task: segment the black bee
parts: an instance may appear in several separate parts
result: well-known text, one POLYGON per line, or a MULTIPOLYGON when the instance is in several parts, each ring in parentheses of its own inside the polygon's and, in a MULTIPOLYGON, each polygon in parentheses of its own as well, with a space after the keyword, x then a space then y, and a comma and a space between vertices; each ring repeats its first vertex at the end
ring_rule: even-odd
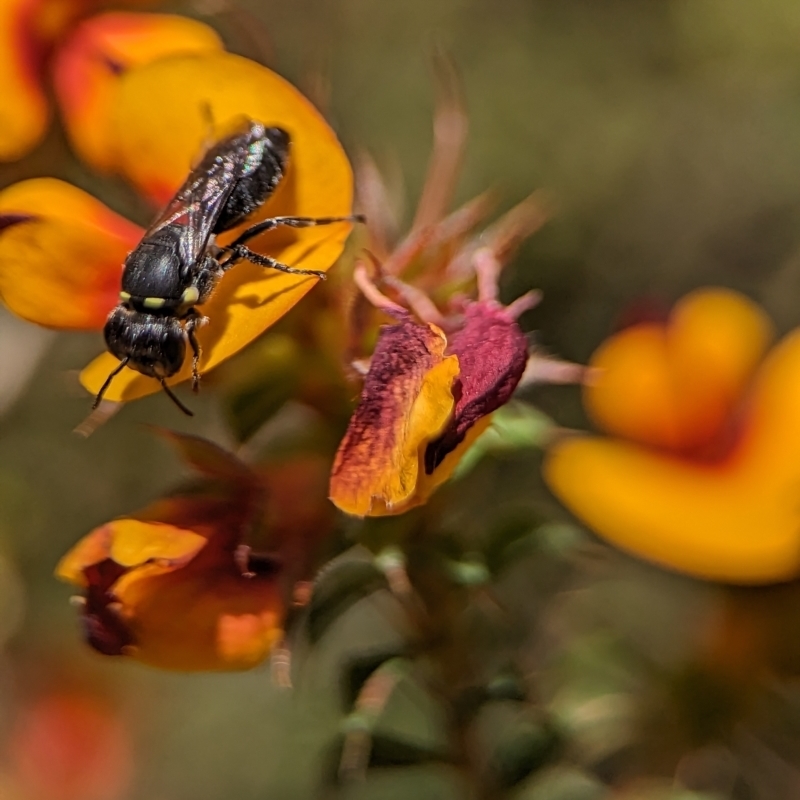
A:
POLYGON ((284 130, 246 119, 235 132, 212 145, 133 251, 125 258, 119 304, 110 314, 103 329, 108 350, 120 360, 95 397, 93 408, 97 407, 114 377, 126 366, 158 380, 167 394, 184 413, 191 414, 166 385, 166 379, 178 372, 185 361, 187 340, 193 353, 193 390, 199 387, 198 365, 201 353, 194 331, 205 320, 195 307, 207 301, 223 273, 243 260, 288 273, 325 278, 323 272, 293 268, 249 249, 245 243, 265 231, 281 226, 298 228, 342 222, 364 221, 362 216, 313 218, 301 217, 272 217, 254 224, 227 246, 217 246, 215 236, 240 224, 273 194, 285 173, 289 157, 290 137, 284 130))

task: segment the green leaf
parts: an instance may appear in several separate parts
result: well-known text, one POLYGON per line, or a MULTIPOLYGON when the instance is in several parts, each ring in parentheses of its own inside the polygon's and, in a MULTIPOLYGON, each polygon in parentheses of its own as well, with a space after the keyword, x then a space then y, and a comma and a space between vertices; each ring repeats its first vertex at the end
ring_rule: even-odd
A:
POLYGON ((493 529, 484 551, 485 562, 492 574, 497 575, 509 564, 534 552, 538 549, 538 540, 536 533, 540 524, 540 519, 528 514, 507 520, 493 529))
POLYGON ((396 649, 392 651, 383 651, 358 655, 349 662, 345 668, 343 679, 343 690, 345 707, 349 709, 353 707, 366 681, 385 663, 404 655, 396 649))
POLYGON ((505 789, 515 786, 535 771, 549 763, 561 752, 561 738, 553 726, 546 721, 534 718, 521 718, 503 733, 495 749, 490 762, 490 770, 493 775, 493 782, 505 789))
POLYGON ((498 575, 509 566, 538 553, 548 556, 565 557, 579 544, 585 540, 585 536, 579 527, 569 523, 543 522, 532 514, 508 520, 493 531, 484 552, 486 564, 493 575, 498 575))
POLYGON ((564 767, 558 767, 540 773, 526 781, 512 796, 512 800, 604 800, 611 797, 606 786, 599 780, 576 768, 564 767))
MULTIPOLYGON (((413 662, 401 657, 387 659, 370 674, 356 700, 354 709, 341 723, 342 734, 351 742, 359 742, 360 758, 365 758, 371 767, 419 764, 428 761, 445 759, 449 751, 446 717, 440 705, 417 678, 413 662)), ((347 753, 347 740, 343 751, 347 753)))
POLYGON ((335 621, 359 600, 376 591, 386 587, 386 579, 371 558, 355 558, 351 551, 330 562, 320 573, 316 580, 307 611, 306 626, 309 638, 312 644, 316 644, 335 621))

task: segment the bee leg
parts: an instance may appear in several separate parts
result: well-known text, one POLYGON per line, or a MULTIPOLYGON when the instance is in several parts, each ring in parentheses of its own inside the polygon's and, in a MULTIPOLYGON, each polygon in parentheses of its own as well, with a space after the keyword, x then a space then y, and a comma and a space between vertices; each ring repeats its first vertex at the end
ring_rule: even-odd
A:
POLYGON ((255 253, 244 245, 237 244, 225 249, 229 255, 222 265, 224 269, 228 269, 244 259, 258 265, 291 274, 303 275, 316 277, 322 280, 326 279, 325 273, 321 271, 300 269, 288 266, 268 256, 255 253))
POLYGON ((201 348, 195 334, 195 329, 201 322, 197 316, 192 316, 186 321, 185 330, 193 353, 192 368, 192 389, 196 394, 199 390, 200 380, 199 367, 199 363, 201 355, 201 348))
POLYGON ((189 409, 180 401, 167 384, 163 377, 158 379, 164 391, 176 406, 187 416, 194 416, 193 412, 189 409))
POLYGON ((275 217, 266 219, 253 225, 244 231, 229 247, 235 247, 246 242, 264 232, 282 226, 297 228, 304 228, 331 224, 339 222, 366 222, 365 215, 357 214, 358 215, 311 218, 313 217, 275 217))
POLYGON ((91 408, 93 410, 97 409, 113 379, 128 363, 130 359, 127 357, 122 359, 120 363, 108 376, 96 396, 91 408))

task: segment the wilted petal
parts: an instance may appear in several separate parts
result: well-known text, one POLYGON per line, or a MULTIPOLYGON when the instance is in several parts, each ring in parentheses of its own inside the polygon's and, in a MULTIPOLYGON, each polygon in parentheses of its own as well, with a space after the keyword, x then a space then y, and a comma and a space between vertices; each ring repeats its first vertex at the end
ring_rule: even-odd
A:
POLYGON ((689 450, 705 446, 720 434, 773 336, 772 326, 763 311, 742 295, 723 289, 707 289, 690 293, 676 305, 666 325, 652 323, 637 325, 613 336, 602 345, 591 360, 592 377, 585 390, 585 405, 598 425, 608 431, 632 440, 673 450, 689 450))
POLYGON ((497 302, 473 302, 467 307, 463 326, 452 335, 448 351, 458 357, 460 371, 453 388, 455 403, 453 415, 442 435, 428 445, 425 454, 425 472, 430 475, 455 448, 463 442, 467 433, 477 422, 509 401, 524 372, 528 357, 528 342, 513 315, 497 302))
MULTIPOLYGON (((258 64, 230 54, 168 58, 127 72, 121 79, 114 119, 119 147, 119 170, 157 202, 165 202, 185 178, 208 136, 207 112, 220 127, 243 115, 287 129, 293 141, 289 172, 274 195, 251 221, 275 215, 325 216, 350 214, 352 199, 352 173, 346 157, 333 132, 312 105, 286 81, 258 64)), ((285 274, 243 262, 226 274, 210 300, 200 309, 210 320, 197 334, 204 353, 199 369, 204 373, 243 348, 294 306, 318 281, 314 278, 285 274)), ((280 229, 254 241, 254 249, 295 267, 326 271, 340 255, 351 225, 339 224, 297 230, 280 229)), ((159 383, 127 368, 115 379, 105 396, 110 401, 129 401, 159 390, 159 383)), ((119 361, 105 354, 85 369, 80 380, 93 395, 119 361)), ((169 383, 174 384, 190 378, 191 359, 169 383)))
POLYGON ((604 537, 624 549, 658 563, 703 578, 738 583, 768 583, 790 579, 800 574, 800 507, 797 502, 797 487, 800 483, 800 414, 800 332, 793 332, 774 349, 754 378, 754 388, 746 414, 741 419, 735 448, 721 461, 704 464, 666 455, 625 442, 588 437, 565 438, 550 449, 544 473, 550 487, 573 512, 604 537))
POLYGON ((109 311, 118 301, 122 262, 141 236, 141 230, 83 191, 55 179, 42 178, 21 182, 0 192, 0 297, 9 309, 21 317, 46 327, 66 329, 101 329, 109 311))
POLYGON ((459 370, 458 357, 444 355, 446 340, 441 331, 433 325, 420 325, 409 318, 396 324, 383 327, 366 378, 359 403, 337 453, 332 472, 330 494, 332 501, 345 512, 356 515, 399 513, 423 501, 415 495, 425 446, 439 435, 452 414, 454 402, 452 387, 459 370))
POLYGON ((63 119, 73 147, 81 157, 97 170, 110 172, 117 164, 116 141, 110 119, 117 89, 122 74, 130 69, 169 56, 222 50, 221 40, 213 29, 194 20, 174 15, 115 12, 92 17, 81 23, 57 52, 53 64, 53 80, 63 119))

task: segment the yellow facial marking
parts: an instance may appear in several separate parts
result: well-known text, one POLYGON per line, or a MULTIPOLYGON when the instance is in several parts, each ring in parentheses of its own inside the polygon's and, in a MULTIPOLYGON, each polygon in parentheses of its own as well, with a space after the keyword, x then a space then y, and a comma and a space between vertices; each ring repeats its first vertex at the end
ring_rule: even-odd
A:
POLYGON ((153 309, 159 309, 164 307, 167 301, 163 298, 149 297, 143 300, 143 304, 146 308, 153 309))
POLYGON ((194 305, 198 301, 199 297, 199 291, 195 286, 191 286, 184 290, 181 299, 181 303, 184 305, 194 305))
POLYGON ((122 291, 119 293, 119 297, 120 301, 125 302, 129 301, 131 299, 131 295, 126 292, 122 291))

